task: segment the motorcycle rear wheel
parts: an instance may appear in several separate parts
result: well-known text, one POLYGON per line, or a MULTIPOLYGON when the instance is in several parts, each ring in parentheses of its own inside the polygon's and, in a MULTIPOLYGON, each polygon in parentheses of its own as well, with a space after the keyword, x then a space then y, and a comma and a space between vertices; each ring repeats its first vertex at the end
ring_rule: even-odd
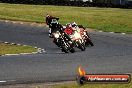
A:
POLYGON ((92 41, 89 41, 89 43, 91 46, 95 46, 94 45, 92 41))
POLYGON ((73 48, 69 51, 72 53, 76 52, 75 51, 75 49, 73 48))
POLYGON ((85 51, 86 47, 85 49, 85 44, 80 44, 82 43, 78 42, 78 47, 83 51, 85 51))
POLYGON ((86 47, 88 45, 94 46, 93 42, 91 40, 87 40, 85 43, 86 47))

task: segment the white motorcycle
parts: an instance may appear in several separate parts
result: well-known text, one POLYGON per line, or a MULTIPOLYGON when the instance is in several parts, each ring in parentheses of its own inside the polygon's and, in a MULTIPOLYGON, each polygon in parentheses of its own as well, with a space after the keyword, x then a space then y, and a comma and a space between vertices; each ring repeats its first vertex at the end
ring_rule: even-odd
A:
POLYGON ((70 37, 74 43, 76 47, 82 50, 83 51, 85 51, 86 47, 85 49, 85 42, 80 33, 80 32, 77 31, 79 30, 74 30, 73 34, 71 35, 70 36, 70 37))

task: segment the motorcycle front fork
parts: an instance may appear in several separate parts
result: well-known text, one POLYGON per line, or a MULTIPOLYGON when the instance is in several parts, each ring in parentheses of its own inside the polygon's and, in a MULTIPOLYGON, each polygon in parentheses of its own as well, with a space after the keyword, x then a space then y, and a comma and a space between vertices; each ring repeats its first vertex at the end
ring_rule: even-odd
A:
POLYGON ((57 40, 58 39, 54 39, 53 42, 54 43, 59 47, 60 47, 60 45, 57 40))

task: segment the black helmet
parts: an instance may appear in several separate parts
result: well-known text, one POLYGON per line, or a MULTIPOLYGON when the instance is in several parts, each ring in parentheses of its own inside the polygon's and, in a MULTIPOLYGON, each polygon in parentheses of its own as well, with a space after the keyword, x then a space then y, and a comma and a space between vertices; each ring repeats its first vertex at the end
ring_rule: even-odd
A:
POLYGON ((51 23, 54 24, 58 24, 58 23, 57 19, 52 19, 51 23))

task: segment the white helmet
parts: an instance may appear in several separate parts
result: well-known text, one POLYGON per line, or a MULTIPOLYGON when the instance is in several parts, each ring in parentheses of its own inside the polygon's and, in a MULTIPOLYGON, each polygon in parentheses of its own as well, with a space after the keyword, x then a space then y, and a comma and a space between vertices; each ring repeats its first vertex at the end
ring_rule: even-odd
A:
POLYGON ((78 25, 74 22, 70 24, 73 26, 71 27, 76 27, 78 25))
POLYGON ((66 25, 67 28, 69 28, 73 26, 69 23, 67 24, 66 25))

